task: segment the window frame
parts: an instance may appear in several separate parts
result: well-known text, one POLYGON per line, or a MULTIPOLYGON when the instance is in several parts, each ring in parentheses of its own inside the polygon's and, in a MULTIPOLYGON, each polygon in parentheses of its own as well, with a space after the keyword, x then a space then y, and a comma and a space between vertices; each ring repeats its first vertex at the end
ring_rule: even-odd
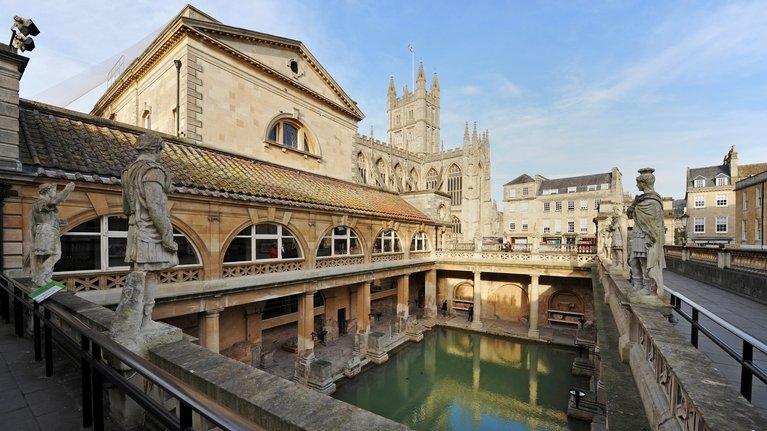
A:
POLYGON ((399 236, 394 229, 383 229, 376 237, 373 244, 372 255, 398 254, 403 252, 399 236), (375 252, 376 245, 380 239, 381 247, 379 252, 375 252), (386 252, 386 245, 388 242, 392 249, 386 252))
POLYGON ((716 207, 724 207, 728 206, 728 198, 726 194, 720 194, 716 195, 715 203, 716 207))
POLYGON ((250 226, 241 230, 232 239, 224 252, 223 263, 226 265, 232 264, 259 263, 264 263, 280 261, 298 261, 304 259, 304 254, 300 242, 296 236, 289 228, 281 224, 272 222, 264 222, 260 223, 252 224, 250 226), (245 238, 250 239, 250 250, 251 256, 249 260, 239 261, 226 261, 226 254, 229 248, 237 238, 243 239, 245 238), (257 244, 259 240, 268 240, 277 239, 277 244, 278 258, 257 259, 257 244), (283 248, 283 239, 286 237, 293 238, 298 248, 299 256, 294 258, 282 258, 283 248), (256 232, 256 225, 271 225, 277 227, 277 234, 260 234, 256 232), (242 232, 246 229, 250 229, 250 233, 242 236, 242 232), (289 235, 285 235, 283 231, 287 231, 289 235))
MULTIPOLYGON (((128 264, 117 266, 109 266, 109 238, 125 238, 127 242, 127 231, 109 230, 108 222, 110 218, 125 219, 117 214, 98 216, 99 232, 72 232, 72 230, 95 219, 93 218, 80 222, 68 231, 61 234, 61 237, 69 236, 92 237, 99 237, 99 268, 93 269, 84 269, 69 271, 57 271, 52 274, 56 275, 64 275, 115 272, 120 271, 128 271, 132 268, 128 264)), ((185 237, 194 252, 197 263, 189 264, 178 264, 172 268, 189 268, 202 266, 203 262, 200 254, 196 247, 189 237, 174 225, 173 228, 173 234, 174 240, 178 237, 185 237)))
POLYGON ((267 128, 264 141, 268 144, 277 146, 284 149, 298 152, 320 158, 319 145, 313 133, 309 130, 305 124, 289 116, 279 116, 272 120, 267 128), (284 124, 288 124, 296 129, 296 147, 284 144, 284 124), (272 133, 275 129, 274 138, 272 133))
POLYGON ((704 195, 696 195, 693 200, 693 207, 696 208, 705 208, 706 204, 706 200, 704 195))
POLYGON ((728 221, 729 217, 727 216, 716 216, 715 221, 715 233, 728 233, 729 228, 729 224, 728 221), (720 223, 720 219, 724 219, 724 223, 722 224, 720 223), (720 226, 724 225, 724 230, 720 230, 720 226))
POLYGON ((415 252, 425 252, 430 251, 428 240, 428 236, 425 231, 419 231, 414 234, 411 240, 410 250, 408 251, 415 252), (417 247, 419 242, 422 244, 421 248, 417 247))
POLYGON ((694 217, 693 220, 693 233, 705 233, 705 217, 694 217), (702 229, 698 230, 698 228, 699 227, 702 229))
POLYGON ((364 249, 359 236, 353 228, 343 225, 331 227, 322 237, 318 243, 316 251, 316 259, 323 259, 339 257, 351 257, 364 256, 364 249), (328 255, 320 255, 319 251, 324 239, 328 237, 330 235, 331 253, 328 255), (336 253, 335 246, 336 240, 346 240, 346 247, 347 253, 342 254, 336 253), (356 239, 360 253, 352 254, 351 251, 351 239, 356 239), (346 233, 342 235, 336 235, 336 229, 345 227, 346 233))
POLYGON ((704 178, 697 178, 693 180, 693 187, 696 188, 701 188, 706 187, 706 179, 704 178))

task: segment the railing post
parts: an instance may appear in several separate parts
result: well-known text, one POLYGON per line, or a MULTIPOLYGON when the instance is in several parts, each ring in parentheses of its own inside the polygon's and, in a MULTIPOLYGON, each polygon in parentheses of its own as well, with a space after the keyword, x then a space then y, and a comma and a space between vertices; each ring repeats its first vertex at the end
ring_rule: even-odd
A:
POLYGON ((192 411, 191 407, 187 404, 180 400, 179 399, 180 430, 183 431, 192 430, 193 428, 192 411))
POLYGON ((697 350, 698 346, 698 330, 697 325, 699 317, 699 311, 693 307, 692 310, 691 336, 691 343, 697 350))
POLYGON ((38 315, 39 311, 39 304, 33 301, 33 332, 34 354, 34 359, 37 363, 42 359, 41 344, 41 336, 40 319, 38 315))
POLYGON ((92 393, 91 369, 88 357, 90 349, 90 341, 86 336, 81 334, 80 338, 81 352, 81 375, 82 397, 82 404, 83 408, 82 415, 82 422, 84 429, 93 426, 92 393))
POLYGON ((94 431, 104 431, 103 393, 103 380, 101 375, 94 365, 98 361, 100 361, 101 353, 101 347, 95 343, 91 343, 91 362, 90 367, 92 388, 93 426, 94 431))
POLYGON ((9 304, 10 306, 9 297, 9 293, 6 289, 6 285, 5 280, 0 280, 0 283, 2 283, 2 286, 0 286, 0 315, 3 319, 6 324, 10 324, 10 319, 9 304))
POLYGON ((743 340, 743 352, 742 356, 743 362, 741 365, 741 393, 750 403, 752 396, 752 373, 746 366, 746 364, 751 365, 753 360, 753 346, 745 340, 743 340))
POLYGON ((50 326, 48 326, 52 324, 50 317, 51 317, 50 312, 46 307, 43 307, 44 312, 43 327, 43 340, 44 346, 45 368, 45 374, 47 378, 53 375, 53 366, 52 343, 52 336, 50 326))
POLYGON ((13 302, 14 316, 14 322, 15 332, 16 336, 20 338, 23 337, 24 328, 23 321, 23 307, 20 298, 22 294, 21 290, 17 287, 14 286, 13 290, 14 292, 13 302))

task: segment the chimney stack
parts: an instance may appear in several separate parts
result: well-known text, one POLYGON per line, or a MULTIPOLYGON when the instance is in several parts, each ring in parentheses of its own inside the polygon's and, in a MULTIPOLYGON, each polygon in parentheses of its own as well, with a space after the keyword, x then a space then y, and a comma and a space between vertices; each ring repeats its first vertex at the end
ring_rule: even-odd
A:
POLYGON ((19 154, 19 83, 28 61, 28 58, 20 55, 7 45, 1 44, 0 49, 0 171, 10 171, 17 172, 21 171, 21 164, 19 154))

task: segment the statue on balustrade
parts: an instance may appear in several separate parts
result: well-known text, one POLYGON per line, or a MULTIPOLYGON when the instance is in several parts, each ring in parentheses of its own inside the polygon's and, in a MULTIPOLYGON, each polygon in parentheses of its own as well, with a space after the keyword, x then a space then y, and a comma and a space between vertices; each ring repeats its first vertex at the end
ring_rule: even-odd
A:
POLYGON ((157 134, 145 133, 139 137, 137 147, 138 157, 122 174, 123 195, 123 209, 128 221, 127 247, 125 260, 131 266, 110 331, 111 337, 131 350, 142 351, 149 344, 160 344, 180 339, 180 329, 154 322, 152 316, 158 285, 159 272, 178 265, 177 246, 173 239, 173 231, 166 197, 171 187, 171 174, 158 161, 164 147, 162 139, 157 134))
POLYGON ((631 270, 631 281, 637 295, 653 295, 664 296, 662 271, 665 267, 664 248, 664 238, 663 210, 661 197, 654 189, 655 178, 653 168, 644 168, 639 170, 640 175, 636 178, 637 186, 642 193, 635 198, 627 211, 629 217, 633 218, 634 222, 630 243, 629 265, 631 270))
POLYGON ((608 217, 598 226, 599 232, 599 240, 598 242, 601 247, 601 249, 597 252, 606 259, 610 259, 611 254, 610 249, 611 249, 612 239, 611 237, 612 233, 611 229, 612 223, 612 218, 608 217))
POLYGON ((34 285, 42 286, 51 281, 54 267, 61 257, 61 251, 60 230, 61 222, 58 215, 58 205, 66 200, 76 186, 71 182, 66 185, 62 191, 57 193, 57 184, 48 183, 42 184, 39 188, 39 196, 33 204, 30 216, 30 223, 32 234, 32 241, 31 251, 28 252, 25 266, 29 269, 34 285))
POLYGON ((626 216, 621 206, 616 205, 613 211, 614 211, 611 224, 610 224, 609 229, 611 233, 611 244, 609 257, 614 265, 625 269, 626 263, 624 248, 627 239, 624 238, 627 226, 626 216))

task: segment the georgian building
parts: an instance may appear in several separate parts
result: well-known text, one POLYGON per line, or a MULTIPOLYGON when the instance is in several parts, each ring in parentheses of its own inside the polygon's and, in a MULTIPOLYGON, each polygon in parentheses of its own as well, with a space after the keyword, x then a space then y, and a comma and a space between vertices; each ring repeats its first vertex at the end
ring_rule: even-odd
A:
POLYGON ((735 188, 735 225, 739 230, 736 239, 737 246, 746 249, 767 249, 767 241, 765 241, 764 228, 767 224, 767 212, 764 201, 767 190, 767 170, 763 172, 737 182, 735 188))
POLYGON ((725 156, 721 165, 693 168, 687 168, 686 187, 687 242, 700 245, 717 244, 734 244, 741 229, 736 220, 735 186, 737 182, 767 170, 767 163, 739 165, 737 149, 733 145, 725 156))
POLYGON ((533 237, 540 238, 541 244, 557 245, 562 244, 596 244, 596 229, 593 221, 599 212, 600 201, 623 204, 622 175, 616 167, 611 172, 581 176, 549 179, 539 175, 531 176, 523 174, 504 185, 504 237, 513 244, 530 244, 533 237))

